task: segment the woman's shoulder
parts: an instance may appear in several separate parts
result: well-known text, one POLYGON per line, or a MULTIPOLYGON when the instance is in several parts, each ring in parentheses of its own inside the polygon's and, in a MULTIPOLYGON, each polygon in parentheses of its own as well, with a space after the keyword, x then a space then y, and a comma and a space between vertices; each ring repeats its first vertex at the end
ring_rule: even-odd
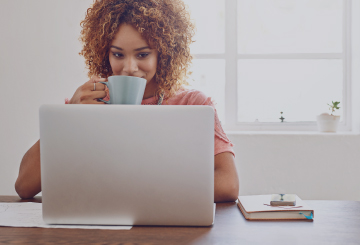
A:
POLYGON ((180 88, 182 89, 178 90, 176 94, 167 100, 168 104, 171 105, 211 105, 211 98, 201 91, 195 89, 185 88, 180 88))

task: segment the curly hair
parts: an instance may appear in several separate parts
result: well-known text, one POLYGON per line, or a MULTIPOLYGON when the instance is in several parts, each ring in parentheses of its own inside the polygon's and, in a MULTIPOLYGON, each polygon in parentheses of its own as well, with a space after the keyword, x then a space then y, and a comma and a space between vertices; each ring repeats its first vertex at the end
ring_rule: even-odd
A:
POLYGON ((80 40, 83 44, 83 49, 79 54, 84 57, 89 77, 96 75, 102 77, 107 77, 112 75, 112 71, 109 60, 109 51, 111 43, 121 24, 125 23, 132 25, 151 46, 158 51, 158 58, 157 69, 155 75, 155 80, 158 85, 158 90, 154 93, 157 97, 163 94, 165 98, 171 97, 184 85, 189 85, 186 81, 188 71, 192 58, 189 47, 193 40, 195 26, 191 21, 187 6, 180 0, 95 0, 91 7, 87 9, 86 17, 80 24, 82 28, 80 40))

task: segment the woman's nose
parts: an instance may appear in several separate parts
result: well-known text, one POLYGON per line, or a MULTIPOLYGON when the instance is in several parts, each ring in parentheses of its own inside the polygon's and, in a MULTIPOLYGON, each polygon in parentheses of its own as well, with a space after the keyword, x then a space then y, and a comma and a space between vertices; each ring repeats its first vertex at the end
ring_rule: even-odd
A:
POLYGON ((133 58, 127 58, 126 60, 125 58, 124 69, 123 67, 123 72, 130 76, 134 74, 134 72, 137 72, 138 70, 138 66, 136 60, 133 58))

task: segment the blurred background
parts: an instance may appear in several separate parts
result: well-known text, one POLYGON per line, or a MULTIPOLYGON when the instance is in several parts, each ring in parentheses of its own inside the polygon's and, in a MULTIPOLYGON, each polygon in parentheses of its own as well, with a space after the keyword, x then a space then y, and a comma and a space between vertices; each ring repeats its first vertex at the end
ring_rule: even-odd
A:
MULTIPOLYGON (((360 200, 358 181, 360 173, 359 161, 360 157, 360 136, 355 133, 320 134, 316 132, 282 132, 279 116, 282 110, 287 125, 292 124, 310 123, 316 131, 315 116, 328 110, 327 103, 339 100, 341 109, 337 113, 353 131, 360 128, 360 98, 359 94, 360 40, 360 1, 345 0, 185 0, 197 29, 195 41, 191 48, 194 58, 189 79, 190 88, 198 89, 214 99, 220 120, 229 137, 235 145, 236 161, 240 178, 240 194, 297 193, 302 199, 345 199, 360 200), (254 124, 256 120, 260 124, 273 123, 279 125, 276 132, 261 131, 253 132, 241 128, 244 123, 254 124)), ((76 89, 88 79, 83 58, 77 54, 82 50, 79 40, 80 23, 93 0, 0 0, 0 82, 1 86, 0 111, 0 195, 16 195, 14 186, 22 156, 39 138, 38 108, 43 104, 63 104, 65 98, 71 98, 76 89)))

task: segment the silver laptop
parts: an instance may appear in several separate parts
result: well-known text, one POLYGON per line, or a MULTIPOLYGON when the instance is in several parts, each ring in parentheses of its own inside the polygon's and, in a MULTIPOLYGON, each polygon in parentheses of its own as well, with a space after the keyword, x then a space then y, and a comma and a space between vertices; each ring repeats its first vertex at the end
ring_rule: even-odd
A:
POLYGON ((40 133, 43 216, 45 222, 51 224, 94 224, 117 225, 209 226, 213 224, 214 218, 214 110, 208 106, 194 106, 102 105, 42 105, 40 109, 40 133))

